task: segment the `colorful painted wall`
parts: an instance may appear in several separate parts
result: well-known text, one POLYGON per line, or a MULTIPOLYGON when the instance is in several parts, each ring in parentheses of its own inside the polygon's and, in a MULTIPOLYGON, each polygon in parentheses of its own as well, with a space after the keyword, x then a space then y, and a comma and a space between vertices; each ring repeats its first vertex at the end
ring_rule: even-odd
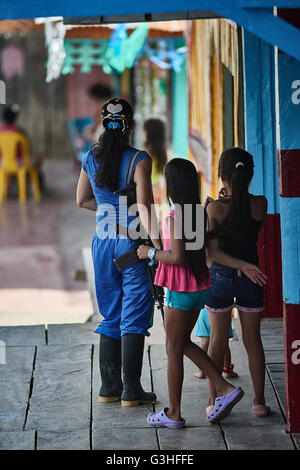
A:
POLYGON ((275 98, 275 77, 274 48, 244 29, 243 34, 244 89, 245 129, 245 148, 253 155, 255 167, 254 175, 250 189, 253 194, 262 194, 268 199, 268 212, 264 228, 259 239, 259 250, 260 266, 268 274, 268 283, 265 289, 265 303, 264 316, 271 317, 281 317, 283 312, 282 303, 282 276, 280 218, 277 170, 276 125, 275 98))
MULTIPOLYGON (((251 188, 253 194, 264 194, 268 200, 268 213, 264 229, 259 241, 261 266, 268 273, 268 284, 266 289, 265 314, 270 317, 284 316, 285 346, 287 428, 289 432, 300 433, 300 273, 300 136, 299 132, 300 116, 300 62, 283 53, 273 54, 275 49, 245 30, 243 36, 245 99, 245 146, 253 154, 255 161, 255 174, 251 188)), ((288 12, 286 19, 292 18, 294 25, 298 17, 298 28, 300 24, 299 12, 288 12)))
POLYGON ((220 185, 217 175, 217 167, 220 154, 225 149, 234 146, 240 146, 247 149, 255 158, 255 173, 251 187, 251 193, 265 195, 268 200, 268 213, 266 223, 259 240, 260 265, 269 276, 268 284, 266 290, 264 316, 273 317, 282 316, 282 307, 281 244, 276 152, 275 82, 274 49, 266 43, 250 33, 240 30, 234 23, 224 20, 203 20, 192 22, 189 33, 189 133, 190 155, 197 166, 201 175, 201 196, 203 201, 208 194, 216 199, 220 185))
POLYGON ((198 20, 190 22, 188 34, 189 53, 188 60, 189 100, 189 138, 190 156, 197 166, 201 176, 201 193, 202 201, 208 195, 217 198, 220 186, 217 175, 217 168, 219 157, 224 149, 237 145, 243 146, 242 118, 241 97, 242 90, 240 76, 242 72, 242 68, 239 62, 239 30, 234 23, 223 19, 217 20, 198 20))
MULTIPOLYGON (((300 62, 279 50, 277 57, 277 65, 276 69, 278 82, 277 105, 277 120, 278 138, 277 142, 278 154, 279 197, 281 222, 283 287, 283 303, 285 334, 286 395, 287 417, 287 427, 289 432, 300 433, 300 135, 299 131, 300 121, 300 62)), ((279 11, 279 15, 300 29, 300 11, 279 11)))
POLYGON ((188 158, 188 93, 187 78, 186 61, 181 66, 180 71, 176 72, 172 71, 172 108, 173 112, 172 121, 172 156, 177 157, 188 158))

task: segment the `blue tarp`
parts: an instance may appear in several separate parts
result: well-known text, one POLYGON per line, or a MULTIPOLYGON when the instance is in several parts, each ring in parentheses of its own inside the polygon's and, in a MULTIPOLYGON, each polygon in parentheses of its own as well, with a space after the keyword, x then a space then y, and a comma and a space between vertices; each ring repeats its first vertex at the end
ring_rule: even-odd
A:
POLYGON ((0 17, 4 19, 14 19, 56 16, 72 17, 97 16, 109 16, 152 13, 194 11, 201 10, 211 10, 213 6, 220 6, 225 5, 231 8, 235 8, 239 6, 239 0, 174 0, 170 1, 154 0, 149 1, 133 0, 126 1, 122 0, 115 0, 111 2, 102 0, 35 0, 18 0, 14 2, 11 0, 0 0, 0 17))
MULTIPOLYGON (((160 13, 170 13, 170 19, 176 18, 176 12, 182 12, 181 18, 187 17, 184 12, 213 11, 218 15, 231 19, 241 26, 273 45, 277 46, 283 51, 300 60, 300 30, 273 15, 273 3, 280 7, 299 8, 299 0, 174 0, 170 1, 154 0, 149 1, 133 0, 126 1, 122 0, 115 0, 111 2, 100 0, 30 0, 24 1, 0 0, 0 19, 18 19, 55 16, 72 17, 104 17, 105 21, 114 22, 114 17, 124 16, 124 21, 128 21, 131 15, 140 15, 160 13)), ((143 19, 132 16, 132 21, 140 21, 143 19)), ((152 18, 146 17, 144 21, 148 21, 152 18)))
POLYGON ((13 2, 12 0, 0 0, 0 18, 5 19, 18 19, 55 16, 74 17, 107 16, 175 12, 190 12, 204 10, 217 12, 226 9, 242 9, 255 8, 259 9, 272 7, 274 4, 278 7, 290 7, 299 8, 299 0, 175 0, 169 1, 153 0, 149 1, 133 0, 126 1, 122 0, 115 0, 112 2, 101 0, 46 0, 17 0, 13 2))

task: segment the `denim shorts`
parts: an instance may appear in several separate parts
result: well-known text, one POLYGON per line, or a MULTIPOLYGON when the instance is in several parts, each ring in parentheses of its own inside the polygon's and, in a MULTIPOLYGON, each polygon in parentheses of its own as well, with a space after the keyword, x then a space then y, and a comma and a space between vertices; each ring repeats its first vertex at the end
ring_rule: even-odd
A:
POLYGON ((165 303, 166 307, 170 308, 174 308, 186 311, 197 310, 201 310, 204 306, 210 289, 206 289, 201 291, 191 292, 180 292, 172 291, 166 288, 165 303))
POLYGON ((245 274, 236 269, 226 267, 213 262, 210 269, 210 276, 212 285, 206 303, 206 308, 213 312, 224 312, 229 310, 234 307, 242 311, 253 312, 259 312, 263 311, 264 301, 264 289, 250 280, 245 274))

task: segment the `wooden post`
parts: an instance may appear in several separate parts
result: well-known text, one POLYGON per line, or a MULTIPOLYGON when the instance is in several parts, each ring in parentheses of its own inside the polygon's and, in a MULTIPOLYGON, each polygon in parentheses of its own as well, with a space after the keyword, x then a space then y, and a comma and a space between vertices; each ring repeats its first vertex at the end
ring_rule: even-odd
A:
POLYGON ((283 313, 282 298, 282 271, 280 225, 277 165, 275 102, 274 61, 274 48, 254 35, 244 30, 243 35, 244 62, 245 116, 245 147, 254 157, 255 170, 250 189, 251 193, 265 196, 268 201, 268 212, 263 231, 260 236, 258 245, 260 266, 268 275, 268 283, 265 289, 265 301, 263 317, 282 317, 283 313))
MULTIPOLYGON (((300 137, 299 133, 300 115, 300 62, 286 54, 279 52, 277 58, 278 67, 276 71, 278 78, 277 109, 278 151, 278 168, 280 199, 281 229, 283 273, 283 295, 285 340, 286 392, 287 430, 292 433, 300 433, 300 267, 300 137)), ((300 14, 299 10, 290 13, 292 22, 300 27, 300 14)))

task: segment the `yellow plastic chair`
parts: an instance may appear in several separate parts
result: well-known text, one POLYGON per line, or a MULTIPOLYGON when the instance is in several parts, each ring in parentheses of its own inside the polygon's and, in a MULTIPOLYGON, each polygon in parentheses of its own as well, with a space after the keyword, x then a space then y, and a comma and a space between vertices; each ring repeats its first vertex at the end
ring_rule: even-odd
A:
POLYGON ((16 176, 18 183, 18 188, 19 202, 26 202, 27 188, 27 174, 29 174, 33 190, 34 199, 39 201, 41 194, 37 169, 30 163, 30 152, 28 139, 22 134, 16 131, 0 131, 0 148, 2 159, 0 159, 0 202, 3 202, 7 197, 8 176, 12 175, 16 176), (20 167, 19 165, 17 155, 18 145, 21 147, 22 163, 20 167))

